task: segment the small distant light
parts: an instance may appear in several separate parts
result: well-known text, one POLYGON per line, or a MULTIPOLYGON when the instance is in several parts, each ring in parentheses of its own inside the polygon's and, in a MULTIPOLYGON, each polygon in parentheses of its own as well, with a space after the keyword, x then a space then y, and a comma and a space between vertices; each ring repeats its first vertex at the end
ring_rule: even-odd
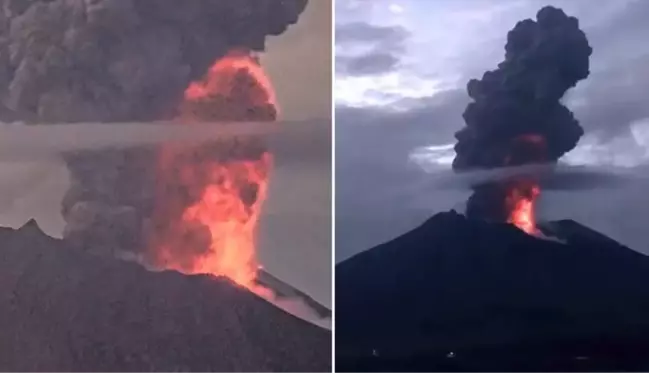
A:
POLYGON ((379 355, 378 350, 374 349, 372 351, 372 355, 376 357, 380 356, 379 355))
POLYGON ((450 351, 452 352, 450 352, 445 356, 448 358, 454 358, 456 356, 454 352, 450 351))
POLYGON ((576 356, 575 359, 578 360, 589 360, 589 357, 587 356, 576 356))

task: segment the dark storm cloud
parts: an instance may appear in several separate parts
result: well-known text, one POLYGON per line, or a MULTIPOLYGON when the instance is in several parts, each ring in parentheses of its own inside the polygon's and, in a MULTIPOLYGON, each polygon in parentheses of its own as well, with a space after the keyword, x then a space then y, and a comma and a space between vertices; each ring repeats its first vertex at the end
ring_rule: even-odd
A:
POLYGON ((361 22, 354 22, 336 26, 336 74, 356 76, 382 74, 393 70, 398 67, 401 59, 406 51, 405 44, 410 34, 405 28, 398 26, 379 26, 361 22), (360 53, 353 50, 361 45, 364 50, 360 53))

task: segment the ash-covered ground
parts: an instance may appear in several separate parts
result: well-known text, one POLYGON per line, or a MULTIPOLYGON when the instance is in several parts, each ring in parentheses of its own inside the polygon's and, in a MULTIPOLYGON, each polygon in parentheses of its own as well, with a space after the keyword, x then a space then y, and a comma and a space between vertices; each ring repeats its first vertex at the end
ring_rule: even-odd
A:
POLYGON ((46 236, 33 220, 17 230, 0 228, 0 276, 2 280, 0 302, 3 334, 0 366, 7 371, 324 371, 330 371, 331 339, 329 332, 288 314, 227 279, 206 275, 186 276, 174 271, 150 272, 139 265, 84 253, 74 249, 65 242, 46 236))

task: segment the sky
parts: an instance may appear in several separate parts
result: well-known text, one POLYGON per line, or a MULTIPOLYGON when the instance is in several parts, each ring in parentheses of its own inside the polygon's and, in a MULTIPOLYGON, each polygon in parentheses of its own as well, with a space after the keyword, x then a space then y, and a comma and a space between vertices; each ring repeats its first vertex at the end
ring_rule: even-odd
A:
POLYGON ((539 218, 574 218, 640 251, 649 252, 649 246, 645 242, 642 222, 649 211, 646 194, 645 165, 649 160, 649 44, 645 39, 649 32, 649 2, 641 0, 415 0, 337 0, 335 12, 336 40, 335 44, 336 170, 336 261, 406 232, 438 211, 462 207, 469 192, 465 190, 440 189, 433 186, 436 179, 448 177, 453 156, 454 132, 464 126, 462 113, 469 100, 464 87, 469 79, 481 77, 484 71, 494 69, 503 58, 507 32, 520 20, 533 17, 543 5, 553 5, 578 18, 594 50, 590 62, 590 76, 564 97, 564 102, 575 114, 586 132, 576 149, 565 156, 563 162, 609 172, 622 172, 630 178, 623 188, 549 192, 543 194, 539 218))
POLYGON ((273 82, 281 108, 281 114, 284 119, 291 120, 300 120, 316 118, 331 118, 332 90, 332 0, 311 0, 296 25, 291 26, 286 32, 278 36, 268 37, 267 46, 268 53, 262 56, 262 64, 273 82))
MULTIPOLYGON (((329 128, 306 134, 305 141, 293 136, 290 140, 303 141, 310 145, 296 144, 295 150, 288 150, 287 155, 276 154, 274 171, 271 179, 269 195, 259 229, 259 254, 261 262, 269 272, 309 294, 328 307, 331 303, 331 175, 329 128), (318 146, 322 142, 325 146, 313 147, 315 134, 319 135, 318 146), (305 149, 312 151, 306 155, 305 149)), ((311 0, 298 22, 282 35, 270 37, 267 41, 267 50, 262 56, 262 63, 275 87, 283 120, 311 120, 331 117, 331 67, 332 13, 330 0, 311 0)), ((60 237, 65 223, 61 216, 61 201, 69 185, 69 174, 64 163, 57 156, 48 158, 11 161, 0 159, 0 226, 18 227, 34 217, 44 231, 53 236, 60 237)), ((316 122, 329 125, 330 120, 316 122)))
MULTIPOLYGON (((296 152, 285 156, 276 153, 274 173, 271 180, 268 200, 265 206, 266 215, 261 219, 259 238, 260 260, 270 272, 307 293, 326 306, 331 306, 331 151, 330 132, 332 97, 332 0, 310 0, 298 23, 279 36, 269 37, 267 41, 267 52, 262 57, 261 62, 269 76, 277 93, 281 118, 288 120, 301 120, 326 119, 317 123, 327 124, 327 128, 312 134, 323 138, 324 148, 311 145, 296 145, 303 153, 296 152)), ((302 142, 309 144, 308 139, 302 142)))

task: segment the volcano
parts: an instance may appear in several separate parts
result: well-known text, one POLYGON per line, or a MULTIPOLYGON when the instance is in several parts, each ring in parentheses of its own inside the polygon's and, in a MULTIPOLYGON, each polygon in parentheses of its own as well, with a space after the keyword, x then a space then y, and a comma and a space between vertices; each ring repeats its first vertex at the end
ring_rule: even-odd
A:
POLYGON ((150 272, 138 265, 109 257, 89 254, 69 247, 65 241, 46 236, 33 220, 20 229, 0 228, 0 322, 3 335, 0 356, 0 369, 4 371, 331 371, 331 337, 329 332, 284 312, 228 278, 209 275, 185 275, 174 271, 150 272))
MULTIPOLYGON (((273 122, 279 119, 280 108, 272 83, 260 63, 260 55, 265 52, 267 37, 280 35, 297 22, 307 5, 307 0, 272 0, 260 5, 256 0, 235 2, 188 0, 180 12, 176 1, 141 0, 41 1, 0 2, 0 121, 16 121, 45 126, 54 123, 100 123, 106 126, 132 122, 158 123, 167 121, 187 126, 199 123, 222 126, 236 122, 273 122)), ((97 149, 62 154, 70 173, 70 186, 61 202, 61 214, 66 223, 63 234, 71 245, 86 249, 127 252, 159 267, 189 274, 208 274, 227 277, 260 294, 269 293, 255 281, 259 264, 255 236, 273 166, 273 158, 263 138, 239 137, 187 147, 168 144, 127 150, 97 149)))
MULTIPOLYGON (((263 138, 244 136, 192 146, 168 143, 148 147, 124 149, 100 148, 60 153, 70 174, 69 187, 61 202, 61 214, 65 224, 62 241, 48 237, 31 225, 18 231, 6 230, 1 242, 5 304, 0 305, 3 315, 3 370, 203 371, 330 370, 330 333, 287 314, 260 297, 304 298, 314 308, 315 301, 262 271, 257 254, 256 231, 274 160, 263 138), (139 264, 120 262, 120 255, 137 259, 139 264), (167 271, 147 271, 144 267, 167 271)), ((259 60, 268 37, 280 35, 297 22, 307 5, 307 0, 231 1, 186 0, 182 2, 158 0, 58 0, 0 1, 0 121, 15 121, 44 126, 56 123, 99 124, 109 128, 118 124, 173 122, 182 127, 203 124, 223 126, 237 122, 275 122, 280 112, 274 89, 259 60)), ((320 307, 316 312, 326 315, 329 311, 320 307)))
POLYGON ((336 265, 336 369, 355 371, 541 371, 646 370, 649 364, 649 258, 572 220, 537 223, 541 234, 531 235, 512 224, 475 219, 451 211, 437 214, 415 229, 393 240, 361 253, 336 265))

